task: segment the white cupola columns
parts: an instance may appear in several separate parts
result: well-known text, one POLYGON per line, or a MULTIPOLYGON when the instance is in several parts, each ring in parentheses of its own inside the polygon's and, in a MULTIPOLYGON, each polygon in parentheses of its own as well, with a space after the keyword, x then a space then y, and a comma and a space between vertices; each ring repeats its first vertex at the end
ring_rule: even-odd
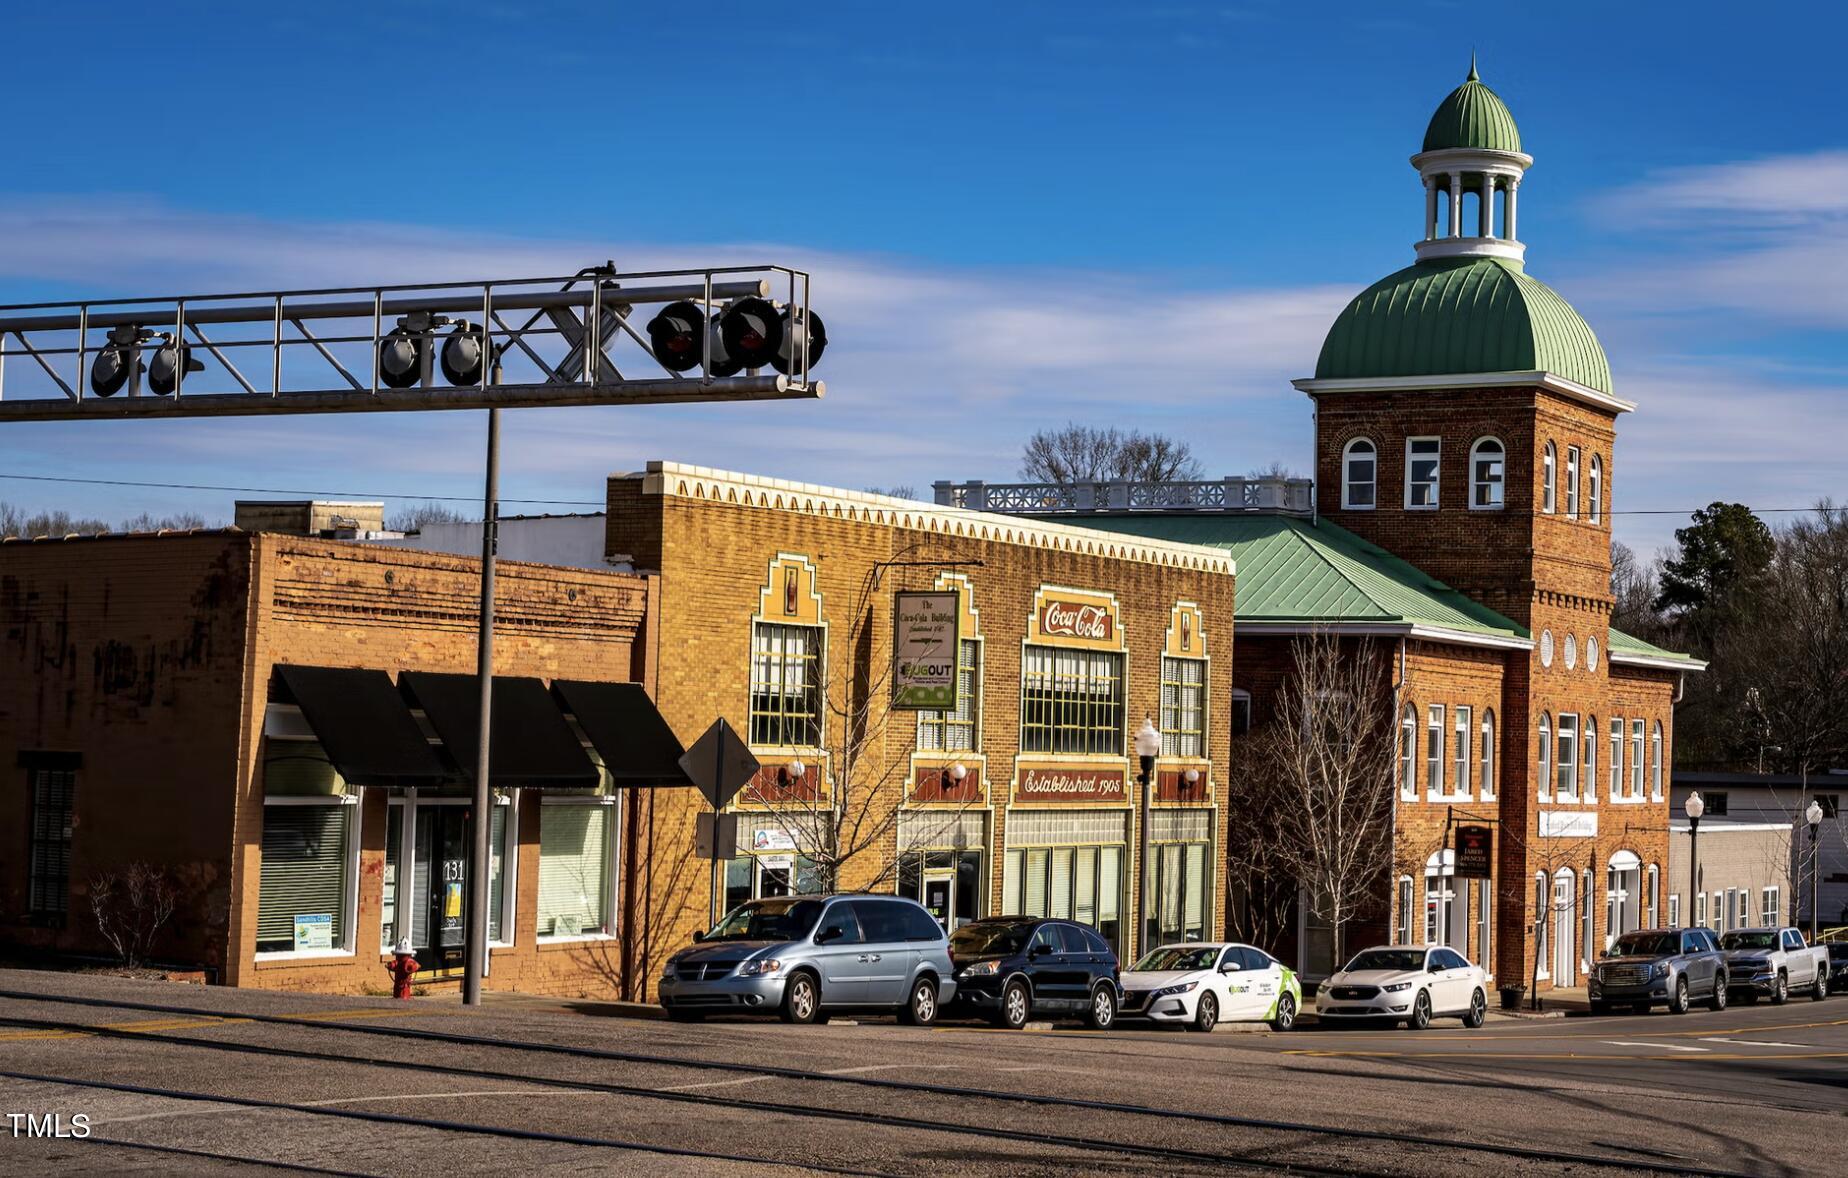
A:
POLYGON ((1411 160, 1420 173, 1425 191, 1425 230, 1415 249, 1420 260, 1453 257, 1502 257, 1517 261, 1524 260, 1525 247, 1517 238, 1516 195, 1520 180, 1533 159, 1523 153, 1483 149, 1447 149, 1421 153, 1411 160), (1472 234, 1466 236, 1463 213, 1464 192, 1475 191, 1480 203, 1472 234), (1449 199, 1444 223, 1439 222, 1438 203, 1440 191, 1449 199), (1496 234, 1497 217, 1495 205, 1498 189, 1502 195, 1501 232, 1496 234))

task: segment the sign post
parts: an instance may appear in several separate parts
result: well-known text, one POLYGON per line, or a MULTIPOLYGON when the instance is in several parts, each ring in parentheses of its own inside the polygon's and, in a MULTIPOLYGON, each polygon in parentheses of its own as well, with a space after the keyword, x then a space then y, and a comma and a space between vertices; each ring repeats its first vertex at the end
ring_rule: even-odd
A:
POLYGON ((729 723, 721 717, 712 724, 693 746, 679 760, 680 767, 713 807, 711 838, 701 840, 709 855, 709 929, 717 923, 718 866, 727 842, 734 844, 729 851, 735 854, 736 818, 719 813, 735 794, 759 772, 761 765, 729 723), (730 821, 729 838, 725 838, 727 817, 730 821))
POLYGON ((955 590, 941 591, 897 591, 894 603, 893 686, 890 708, 897 711, 952 710, 957 706, 959 681, 958 669, 960 594, 955 590))

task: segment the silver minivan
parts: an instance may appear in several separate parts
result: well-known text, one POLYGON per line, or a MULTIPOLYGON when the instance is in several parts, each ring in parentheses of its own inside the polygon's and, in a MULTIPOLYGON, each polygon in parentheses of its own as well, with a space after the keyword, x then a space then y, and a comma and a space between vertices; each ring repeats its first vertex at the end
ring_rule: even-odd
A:
POLYGON ((747 902, 735 909, 710 931, 697 936, 695 945, 670 957, 657 984, 662 1006, 675 1021, 695 1021, 710 1013, 775 1013, 792 1024, 824 1021, 831 1011, 895 1012, 903 1023, 928 1026, 956 991, 945 931, 923 906, 907 898, 862 894, 784 896, 747 902))

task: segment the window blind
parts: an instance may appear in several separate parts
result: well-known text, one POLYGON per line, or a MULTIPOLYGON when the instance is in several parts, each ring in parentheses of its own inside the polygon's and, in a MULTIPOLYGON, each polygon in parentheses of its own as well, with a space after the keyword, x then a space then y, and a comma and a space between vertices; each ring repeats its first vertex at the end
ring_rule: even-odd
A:
POLYGON ((39 915, 60 915, 68 912, 70 850, 75 774, 71 769, 30 769, 32 789, 29 910, 39 915))
POLYGON ((294 950, 295 916, 326 914, 332 917, 332 937, 334 948, 346 947, 345 909, 348 884, 348 844, 351 808, 344 805, 265 806, 261 856, 257 950, 262 952, 294 950))
POLYGON ((539 885, 536 909, 538 936, 556 936, 605 931, 604 906, 608 860, 606 833, 609 808, 599 805, 554 805, 542 807, 539 885))

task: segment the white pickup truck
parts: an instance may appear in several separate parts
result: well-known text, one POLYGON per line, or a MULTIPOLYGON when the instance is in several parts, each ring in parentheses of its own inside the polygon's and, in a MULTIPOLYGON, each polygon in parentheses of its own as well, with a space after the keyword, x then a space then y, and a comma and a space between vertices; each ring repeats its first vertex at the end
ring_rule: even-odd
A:
POLYGON ((1774 1004, 1783 1004, 1793 991, 1806 992, 1815 1000, 1820 1000, 1828 994, 1829 954, 1826 946, 1808 946, 1800 930, 1793 927, 1736 929, 1721 935, 1720 946, 1726 957, 1730 989, 1740 993, 1748 1002, 1763 994, 1774 1004))

